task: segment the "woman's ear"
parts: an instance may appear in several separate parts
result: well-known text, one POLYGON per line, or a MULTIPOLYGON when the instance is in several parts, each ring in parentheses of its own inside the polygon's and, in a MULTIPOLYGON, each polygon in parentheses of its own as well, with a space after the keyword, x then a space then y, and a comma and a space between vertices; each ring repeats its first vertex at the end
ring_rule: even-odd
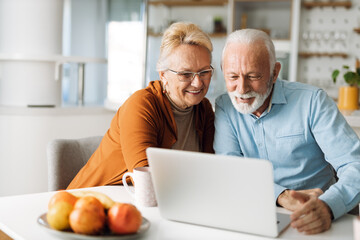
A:
POLYGON ((160 71, 159 74, 160 79, 162 83, 163 93, 166 93, 166 89, 167 81, 164 75, 165 72, 164 71, 160 71))
POLYGON ((163 81, 164 84, 166 80, 164 76, 165 72, 164 71, 160 71, 159 74, 160 80, 163 81))

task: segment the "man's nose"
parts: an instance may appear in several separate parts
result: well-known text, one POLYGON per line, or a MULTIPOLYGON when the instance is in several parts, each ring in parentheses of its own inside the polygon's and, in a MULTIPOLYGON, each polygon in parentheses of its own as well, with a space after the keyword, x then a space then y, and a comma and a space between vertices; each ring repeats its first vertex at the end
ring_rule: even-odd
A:
POLYGON ((245 77, 240 77, 237 82, 237 84, 236 91, 241 94, 244 94, 250 91, 250 87, 249 86, 248 81, 246 81, 245 77))

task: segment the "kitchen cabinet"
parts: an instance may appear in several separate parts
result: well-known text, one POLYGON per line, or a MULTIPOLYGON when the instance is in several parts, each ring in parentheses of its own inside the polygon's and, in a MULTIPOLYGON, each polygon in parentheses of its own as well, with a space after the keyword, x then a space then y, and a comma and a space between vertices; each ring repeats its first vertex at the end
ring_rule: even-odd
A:
POLYGON ((299 35, 298 72, 297 77, 297 81, 306 83, 317 86, 325 90, 332 98, 337 99, 338 89, 341 85, 345 84, 342 78, 335 85, 331 78, 332 71, 344 65, 348 65, 352 69, 355 65, 355 59, 360 57, 360 34, 357 34, 357 28, 360 32, 360 2, 355 0, 349 1, 312 1, 304 0, 301 5, 299 35))
MULTIPOLYGON (((321 32, 307 32, 305 30, 302 34, 303 41, 317 41, 318 43, 321 41, 327 42, 329 42, 331 38, 334 38, 334 41, 345 41, 347 36, 347 35, 344 31, 340 32, 327 31, 321 32)), ((299 52, 299 57, 306 57, 304 58, 313 57, 339 57, 346 58, 349 56, 344 50, 343 52, 339 51, 324 52, 324 49, 320 49, 316 47, 312 50, 305 52, 299 52), (315 48, 316 52, 313 52, 315 48)), ((349 1, 339 2, 327 1, 329 2, 303 2, 302 6, 303 5, 306 10, 310 10, 313 8, 334 7, 332 8, 340 7, 344 7, 347 9, 351 8, 353 2, 349 1)), ((319 45, 321 44, 316 44, 319 45)))
POLYGON ((102 104, 106 93, 105 85, 102 80, 106 77, 105 36, 105 30, 107 5, 105 1, 73 1, 55 0, 51 1, 37 0, 24 1, 20 0, 1 0, 0 6, 0 105, 18 107, 46 107, 81 106, 85 104, 98 105, 102 104))
POLYGON ((260 0, 255 1, 247 0, 235 0, 234 5, 233 13, 234 23, 234 28, 235 30, 243 28, 252 28, 261 29, 268 33, 274 40, 280 39, 285 40, 291 40, 291 10, 292 0, 271 0, 273 1, 264 0, 260 1, 260 0))
POLYGON ((228 0, 190 1, 182 0, 184 1, 148 1, 148 35, 160 37, 163 31, 174 22, 181 21, 189 21, 198 25, 212 37, 221 37, 226 36, 226 31, 220 31, 216 31, 214 24, 215 19, 222 20, 223 30, 227 28, 228 4, 228 0))
POLYGON ((282 63, 282 68, 279 77, 286 80, 295 81, 297 58, 297 41, 298 25, 297 12, 299 12, 299 1, 295 0, 234 0, 233 3, 232 15, 233 21, 233 30, 245 28, 251 28, 260 29, 268 33, 274 42, 278 61, 282 63))
POLYGON ((154 6, 158 5, 173 6, 206 6, 220 6, 228 3, 228 0, 216 0, 194 1, 188 1, 184 0, 180 1, 171 1, 167 0, 159 1, 155 0, 153 1, 149 1, 149 5, 154 5, 154 6))
POLYGON ((322 2, 314 1, 305 1, 304 3, 303 1, 303 6, 308 9, 310 9, 316 7, 340 7, 351 8, 352 4, 352 2, 350 1, 341 1, 337 2, 333 1, 322 2))

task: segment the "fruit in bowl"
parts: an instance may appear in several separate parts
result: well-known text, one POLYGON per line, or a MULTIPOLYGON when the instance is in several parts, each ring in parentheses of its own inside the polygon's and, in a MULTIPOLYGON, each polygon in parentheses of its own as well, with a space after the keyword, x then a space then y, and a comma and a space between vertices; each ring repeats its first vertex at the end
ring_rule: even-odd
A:
POLYGON ((109 197, 103 193, 92 191, 80 190, 75 192, 60 191, 55 193, 51 198, 48 204, 47 221, 50 227, 56 230, 65 231, 73 231, 74 233, 91 235, 114 234, 132 234, 137 232, 140 228, 142 224, 142 215, 133 204, 115 202, 109 197))
POLYGON ((86 234, 93 235, 101 233, 105 226, 105 221, 106 217, 104 208, 101 202, 96 198, 92 196, 85 196, 77 200, 74 206, 74 210, 70 213, 69 219, 70 225, 72 230, 76 233, 86 234))
POLYGON ((65 230, 70 229, 69 217, 78 198, 73 195, 72 194, 65 191, 59 191, 53 195, 48 204, 48 208, 47 219, 48 222, 51 227, 57 230, 65 230))
POLYGON ((116 203, 109 209, 108 214, 108 225, 111 231, 118 234, 129 234, 137 232, 137 231, 140 227, 142 223, 142 218, 141 214, 135 206, 131 204, 121 203, 116 203))
POLYGON ((63 201, 53 204, 52 206, 48 211, 47 215, 47 219, 48 223, 53 229, 60 230, 65 230, 70 229, 70 227, 69 216, 73 209, 72 205, 64 201, 63 201))
POLYGON ((49 209, 55 204, 59 202, 66 202, 74 206, 76 201, 77 201, 78 197, 77 197, 70 193, 66 191, 58 191, 52 196, 48 204, 48 209, 49 209))

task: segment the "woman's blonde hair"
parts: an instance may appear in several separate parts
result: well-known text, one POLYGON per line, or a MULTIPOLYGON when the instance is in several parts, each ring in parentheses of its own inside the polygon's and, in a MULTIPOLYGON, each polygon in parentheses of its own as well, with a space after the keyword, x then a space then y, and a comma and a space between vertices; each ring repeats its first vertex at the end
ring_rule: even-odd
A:
POLYGON ((204 47, 209 51, 210 57, 210 62, 212 56, 211 54, 213 47, 210 39, 208 35, 204 32, 196 25, 192 23, 182 22, 176 22, 171 25, 164 33, 161 44, 160 49, 160 54, 159 59, 157 63, 157 71, 164 71, 168 69, 167 62, 167 58, 175 48, 183 44, 195 45, 204 47))

